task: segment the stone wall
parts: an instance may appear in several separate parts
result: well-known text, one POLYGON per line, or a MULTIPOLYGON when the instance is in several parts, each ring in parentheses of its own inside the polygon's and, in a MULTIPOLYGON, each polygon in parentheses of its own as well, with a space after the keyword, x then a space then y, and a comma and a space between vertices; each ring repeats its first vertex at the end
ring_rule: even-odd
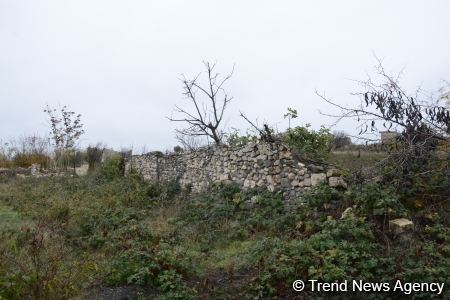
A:
POLYGON ((257 187, 266 188, 274 192, 280 191, 287 198, 291 198, 305 190, 324 182, 336 187, 345 187, 346 185, 335 169, 327 169, 323 166, 302 163, 287 146, 277 143, 260 143, 250 143, 242 148, 213 147, 196 151, 166 154, 159 152, 152 152, 144 155, 134 156, 126 160, 125 169, 128 173, 132 167, 143 175, 144 179, 157 182, 176 180, 183 186, 191 185, 193 192, 201 192, 206 190, 211 183, 221 181, 230 183, 234 182, 245 188, 253 188, 257 187))

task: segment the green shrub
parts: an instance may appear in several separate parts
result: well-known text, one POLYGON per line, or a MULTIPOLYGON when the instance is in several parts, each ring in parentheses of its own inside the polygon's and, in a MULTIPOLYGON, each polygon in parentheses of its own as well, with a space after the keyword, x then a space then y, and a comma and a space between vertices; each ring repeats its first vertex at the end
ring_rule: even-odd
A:
POLYGON ((0 299, 35 299, 58 299, 69 298, 78 294, 83 284, 95 269, 95 264, 87 260, 78 260, 65 244, 63 239, 44 225, 40 224, 36 226, 29 226, 21 228, 20 232, 0 232, 0 253, 2 258, 0 262, 0 299))
POLYGON ((249 143, 250 142, 254 142, 258 139, 257 136, 248 133, 245 135, 240 135, 238 131, 236 131, 227 135, 226 136, 226 144, 232 147, 241 147, 249 143))
POLYGON ((290 286, 294 280, 299 278, 316 279, 322 282, 330 282, 348 280, 359 278, 368 282, 376 281, 380 279, 390 280, 386 275, 392 272, 391 266, 392 260, 380 256, 381 247, 375 242, 375 237, 370 228, 363 219, 350 218, 342 221, 330 220, 323 223, 319 231, 306 239, 296 239, 286 242, 278 239, 272 240, 263 240, 257 244, 251 253, 251 257, 258 269, 258 275, 245 291, 246 294, 263 298, 273 295, 279 295, 291 290, 290 286), (260 264, 263 258, 264 263, 260 264))
POLYGON ((382 186, 378 184, 367 184, 361 187, 351 189, 348 194, 353 199, 355 203, 361 207, 364 215, 369 216, 391 216, 398 217, 405 216, 406 210, 401 202, 399 197, 392 188, 382 186))
POLYGON ((283 140, 289 145, 295 149, 299 156, 305 159, 319 160, 323 160, 327 158, 329 154, 330 150, 331 135, 328 129, 322 126, 319 131, 315 131, 310 128, 310 124, 306 124, 305 126, 298 126, 293 128, 289 128, 283 135, 283 140))
POLYGON ((115 155, 107 159, 102 165, 98 171, 98 177, 101 179, 108 180, 112 180, 116 178, 122 177, 124 174, 124 161, 123 157, 119 155, 115 155))
POLYGON ((132 284, 142 286, 152 286, 158 288, 166 297, 171 296, 166 299, 185 299, 190 298, 191 293, 187 288, 184 282, 182 273, 189 274, 190 270, 190 266, 189 262, 184 261, 183 257, 175 253, 169 245, 163 243, 153 246, 148 243, 138 243, 133 244, 130 248, 120 252, 112 258, 106 277, 106 282, 111 285, 119 285, 132 284))

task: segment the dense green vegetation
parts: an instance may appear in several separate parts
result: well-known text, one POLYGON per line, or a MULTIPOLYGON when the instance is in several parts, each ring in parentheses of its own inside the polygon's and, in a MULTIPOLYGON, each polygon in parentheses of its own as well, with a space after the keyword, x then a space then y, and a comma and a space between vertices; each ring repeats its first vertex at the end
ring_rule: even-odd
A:
MULTIPOLYGON (((159 185, 144 182, 138 175, 122 176, 120 159, 112 159, 96 173, 85 177, 58 177, 12 180, 0 186, 0 213, 11 226, 2 226, 0 230, 0 299, 26 299, 101 298, 108 289, 125 288, 137 299, 256 299, 305 297, 326 298, 339 295, 292 291, 291 284, 294 279, 317 279, 329 282, 348 279, 361 279, 369 282, 392 281, 399 279, 406 282, 445 282, 447 287, 450 283, 450 258, 449 200, 437 201, 421 207, 410 206, 407 198, 390 188, 374 183, 354 186, 345 192, 321 186, 288 203, 278 195, 258 190, 244 191, 233 185, 214 185, 209 192, 201 195, 193 195, 173 182, 159 185), (390 232, 387 225, 391 218, 406 216, 414 221, 415 227, 411 233, 397 236, 390 232)), ((389 294, 365 294, 359 296, 366 298, 407 297, 398 292, 389 294)), ((432 295, 416 293, 413 297, 429 299, 432 295)))

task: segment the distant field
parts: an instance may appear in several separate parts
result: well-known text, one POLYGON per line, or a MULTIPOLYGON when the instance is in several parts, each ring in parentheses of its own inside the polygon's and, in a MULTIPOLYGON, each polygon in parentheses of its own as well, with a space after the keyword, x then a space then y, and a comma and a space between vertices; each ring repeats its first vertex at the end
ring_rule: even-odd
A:
POLYGON ((374 165, 382 160, 387 157, 387 152, 363 151, 333 151, 330 156, 330 163, 336 164, 345 168, 351 171, 356 171, 363 167, 370 167, 374 165))

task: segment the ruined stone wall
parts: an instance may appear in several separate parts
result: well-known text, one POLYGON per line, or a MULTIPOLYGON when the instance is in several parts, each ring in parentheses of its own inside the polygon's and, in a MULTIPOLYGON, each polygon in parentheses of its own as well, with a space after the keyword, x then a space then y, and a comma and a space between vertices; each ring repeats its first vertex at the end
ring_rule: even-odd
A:
POLYGON ((266 188, 273 192, 281 191, 285 197, 290 198, 313 186, 317 185, 322 182, 326 182, 332 186, 339 187, 345 187, 345 183, 335 169, 327 170, 324 166, 312 165, 307 165, 299 161, 287 146, 277 143, 250 143, 240 148, 216 147, 189 152, 166 154, 153 152, 145 155, 133 156, 126 161, 125 169, 128 173, 132 167, 143 175, 144 179, 157 182, 162 182, 172 180, 177 180, 181 186, 192 185, 192 192, 201 192, 206 190, 211 183, 220 181, 229 182, 234 182, 245 188, 253 188, 257 187, 266 188))

